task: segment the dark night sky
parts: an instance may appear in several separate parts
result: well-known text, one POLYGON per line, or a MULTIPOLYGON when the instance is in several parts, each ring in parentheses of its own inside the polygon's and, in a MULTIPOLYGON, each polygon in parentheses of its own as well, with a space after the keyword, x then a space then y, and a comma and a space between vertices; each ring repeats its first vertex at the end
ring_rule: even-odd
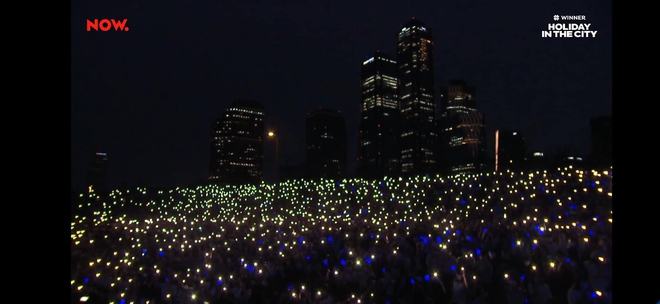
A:
MULTIPOLYGON (((581 155, 590 152, 588 120, 594 116, 612 113, 612 1, 561 0, 555 1, 504 0, 500 1, 394 1, 390 0, 334 1, 249 1, 101 1, 72 1, 71 155, 72 187, 82 187, 91 152, 101 151, 109 154, 109 177, 112 184, 122 181, 162 186, 183 185, 208 176, 210 124, 234 99, 247 98, 261 102, 266 106, 267 126, 280 134, 280 164, 293 164, 304 157, 304 126, 306 113, 321 106, 339 110, 346 115, 349 138, 349 159, 355 159, 360 100, 360 64, 378 50, 394 55, 399 26, 412 17, 422 20, 433 30, 436 86, 444 85, 449 78, 461 78, 477 88, 478 107, 486 115, 491 155, 494 130, 504 126, 522 131, 533 150, 545 150, 564 144, 573 145, 581 155), (598 33, 596 38, 541 38, 541 31, 546 30, 554 15, 584 15, 598 33), (128 19, 129 32, 86 32, 86 19, 128 19)), ((272 175, 274 164, 273 147, 269 144, 265 153, 266 175, 272 175)))

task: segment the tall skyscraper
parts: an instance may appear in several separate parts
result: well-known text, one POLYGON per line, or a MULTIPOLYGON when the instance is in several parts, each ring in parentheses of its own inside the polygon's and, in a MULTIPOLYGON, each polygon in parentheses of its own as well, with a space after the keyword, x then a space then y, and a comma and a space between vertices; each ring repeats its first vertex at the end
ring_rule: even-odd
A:
POLYGON ((232 103, 224 113, 213 122, 212 129, 213 133, 211 144, 210 180, 221 183, 239 184, 244 183, 259 183, 262 179, 264 123, 264 106, 258 102, 247 100, 239 100, 232 103))
POLYGON ((435 154, 436 131, 435 122, 434 78, 433 48, 432 31, 424 23, 413 18, 403 26, 398 35, 397 53, 398 75, 398 94, 400 102, 401 116, 400 154, 401 160, 401 172, 408 175, 415 174, 425 174, 435 172, 436 163, 435 154))
POLYGON ((526 168, 526 160, 527 151, 526 144, 522 135, 518 131, 504 130, 497 130, 495 134, 495 171, 512 170, 520 171, 526 168))
POLYGON ((397 145, 399 134, 399 116, 400 112, 397 94, 397 67, 396 62, 383 53, 376 52, 374 56, 363 62, 361 79, 362 97, 359 139, 358 172, 359 176, 372 178, 398 174, 399 169, 399 149, 397 145))
POLYGON ((592 149, 590 158, 593 165, 601 167, 607 167, 612 165, 612 144, 613 140, 612 135, 612 118, 611 114, 606 116, 602 116, 591 119, 590 123, 592 142, 592 149))
POLYGON ((440 120, 444 119, 459 113, 468 113, 477 112, 476 101, 475 97, 476 93, 476 89, 472 86, 468 86, 465 80, 450 79, 448 86, 446 86, 441 88, 440 108, 440 120))
POLYGON ((88 169, 87 174, 87 186, 91 186, 95 190, 107 190, 107 165, 108 157, 106 153, 101 152, 97 152, 92 155, 88 169))
POLYGON ((307 176, 310 178, 344 178, 346 174, 347 146, 347 138, 345 120, 342 114, 338 111, 326 109, 320 109, 308 114, 306 125, 306 162, 307 176))
POLYGON ((441 101, 440 118, 438 122, 442 127, 442 132, 439 136, 441 143, 438 147, 440 151, 439 167, 442 172, 450 174, 479 172, 484 170, 486 166, 486 144, 485 119, 482 113, 478 112, 476 108, 475 89, 468 86, 464 80, 450 80, 449 85, 441 89, 441 101))

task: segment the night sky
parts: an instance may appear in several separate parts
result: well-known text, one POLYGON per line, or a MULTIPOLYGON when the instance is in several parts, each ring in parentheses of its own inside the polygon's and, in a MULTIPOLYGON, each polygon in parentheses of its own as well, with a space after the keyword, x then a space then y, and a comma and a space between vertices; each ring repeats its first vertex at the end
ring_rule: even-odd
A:
MULTIPOLYGON (((211 123, 234 99, 245 98, 263 103, 266 108, 266 126, 280 134, 280 165, 295 164, 304 158, 304 130, 306 113, 321 107, 336 109, 345 114, 349 139, 349 171, 355 167, 360 101, 360 64, 378 50, 395 56, 396 37, 401 25, 412 17, 424 21, 433 31, 436 86, 441 87, 451 78, 463 79, 477 88, 478 109, 486 115, 489 149, 492 156, 495 129, 510 128, 523 132, 531 150, 547 150, 563 144, 572 145, 580 155, 590 152, 589 118, 612 113, 612 2, 561 0, 555 1, 390 1, 206 1, 72 1, 71 155, 72 186, 77 189, 84 185, 86 171, 92 152, 107 152, 109 157, 109 182, 114 185, 121 181, 157 186, 177 186, 204 179, 208 176, 211 123), (546 30, 554 15, 585 15, 593 30, 598 30, 596 38, 541 38, 541 31, 546 30), (129 32, 86 32, 86 19, 128 19, 129 32)), ((273 177, 274 145, 267 141, 265 153, 266 178, 273 177)))

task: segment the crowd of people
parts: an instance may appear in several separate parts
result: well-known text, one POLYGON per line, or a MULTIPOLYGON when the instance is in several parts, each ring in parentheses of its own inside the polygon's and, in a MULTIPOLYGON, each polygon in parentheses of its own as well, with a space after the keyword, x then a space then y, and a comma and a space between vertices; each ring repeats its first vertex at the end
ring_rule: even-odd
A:
POLYGON ((71 224, 72 268, 71 289, 74 302, 127 304, 132 303, 440 303, 538 304, 559 303, 611 303, 612 261, 612 172, 565 168, 554 171, 520 172, 502 172, 442 177, 385 178, 380 180, 350 179, 339 181, 295 180, 281 183, 244 186, 206 186, 160 190, 136 189, 101 195, 92 191, 81 195, 78 211, 71 224))

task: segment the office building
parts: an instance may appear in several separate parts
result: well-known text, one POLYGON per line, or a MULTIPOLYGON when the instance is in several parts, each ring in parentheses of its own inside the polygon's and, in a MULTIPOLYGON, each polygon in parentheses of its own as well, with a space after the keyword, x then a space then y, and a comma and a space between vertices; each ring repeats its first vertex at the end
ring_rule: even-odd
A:
POLYGON ((472 173, 483 172, 486 168, 487 157, 486 152, 486 140, 485 119, 483 114, 477 111, 476 105, 475 88, 467 85, 464 80, 450 80, 449 85, 441 88, 440 101, 440 116, 437 122, 442 130, 438 137, 441 142, 437 147, 438 151, 438 170, 445 174, 472 173))
POLYGON ((226 111, 213 122, 212 131, 210 173, 210 180, 219 183, 235 184, 252 183, 259 183, 262 179, 263 154, 264 126, 264 106, 258 102, 247 100, 239 100, 232 103, 226 111))
POLYGON ((347 138, 345 120, 342 114, 338 111, 326 109, 320 109, 308 114, 306 122, 306 161, 307 177, 313 179, 324 178, 337 179, 346 177, 347 143, 347 138))
POLYGON ((434 173, 436 165, 435 146, 436 140, 434 86, 434 71, 432 31, 421 21, 413 19, 405 24, 398 34, 397 54, 398 74, 398 93, 401 112, 400 139, 399 143, 400 151, 401 172, 406 175, 412 175, 434 173))
POLYGON ((448 141, 446 142, 443 162, 447 165, 445 173, 449 174, 470 173, 476 173, 483 172, 486 168, 487 157, 485 149, 486 145, 485 119, 482 113, 476 112, 459 113, 449 117, 446 121, 449 127, 444 130, 444 136, 448 141))
POLYGON ((590 123, 591 131, 592 149, 590 159, 592 165, 599 167, 608 167, 612 165, 612 145, 613 141, 612 134, 612 118, 611 114, 606 116, 602 116, 591 119, 590 123))
POLYGON ((440 90, 440 120, 447 118, 459 113, 471 113, 477 111, 476 96, 476 89, 472 86, 468 86, 466 80, 450 79, 448 86, 443 86, 440 90))
POLYGON ((520 171, 525 170, 526 166, 525 158, 527 154, 525 141, 522 135, 518 131, 504 130, 496 130, 495 137, 495 171, 502 171, 511 170, 520 171))
POLYGON ((107 181, 108 167, 107 163, 108 161, 108 157, 106 153, 101 152, 97 152, 92 155, 88 169, 87 174, 87 186, 92 188, 94 191, 101 190, 107 190, 107 181))
POLYGON ((399 149, 397 145, 399 133, 399 116, 400 112, 397 94, 397 66, 395 61, 382 53, 376 52, 374 56, 363 62, 361 77, 362 100, 361 109, 361 118, 359 134, 358 157, 358 176, 372 178, 397 175, 399 170, 399 149))

